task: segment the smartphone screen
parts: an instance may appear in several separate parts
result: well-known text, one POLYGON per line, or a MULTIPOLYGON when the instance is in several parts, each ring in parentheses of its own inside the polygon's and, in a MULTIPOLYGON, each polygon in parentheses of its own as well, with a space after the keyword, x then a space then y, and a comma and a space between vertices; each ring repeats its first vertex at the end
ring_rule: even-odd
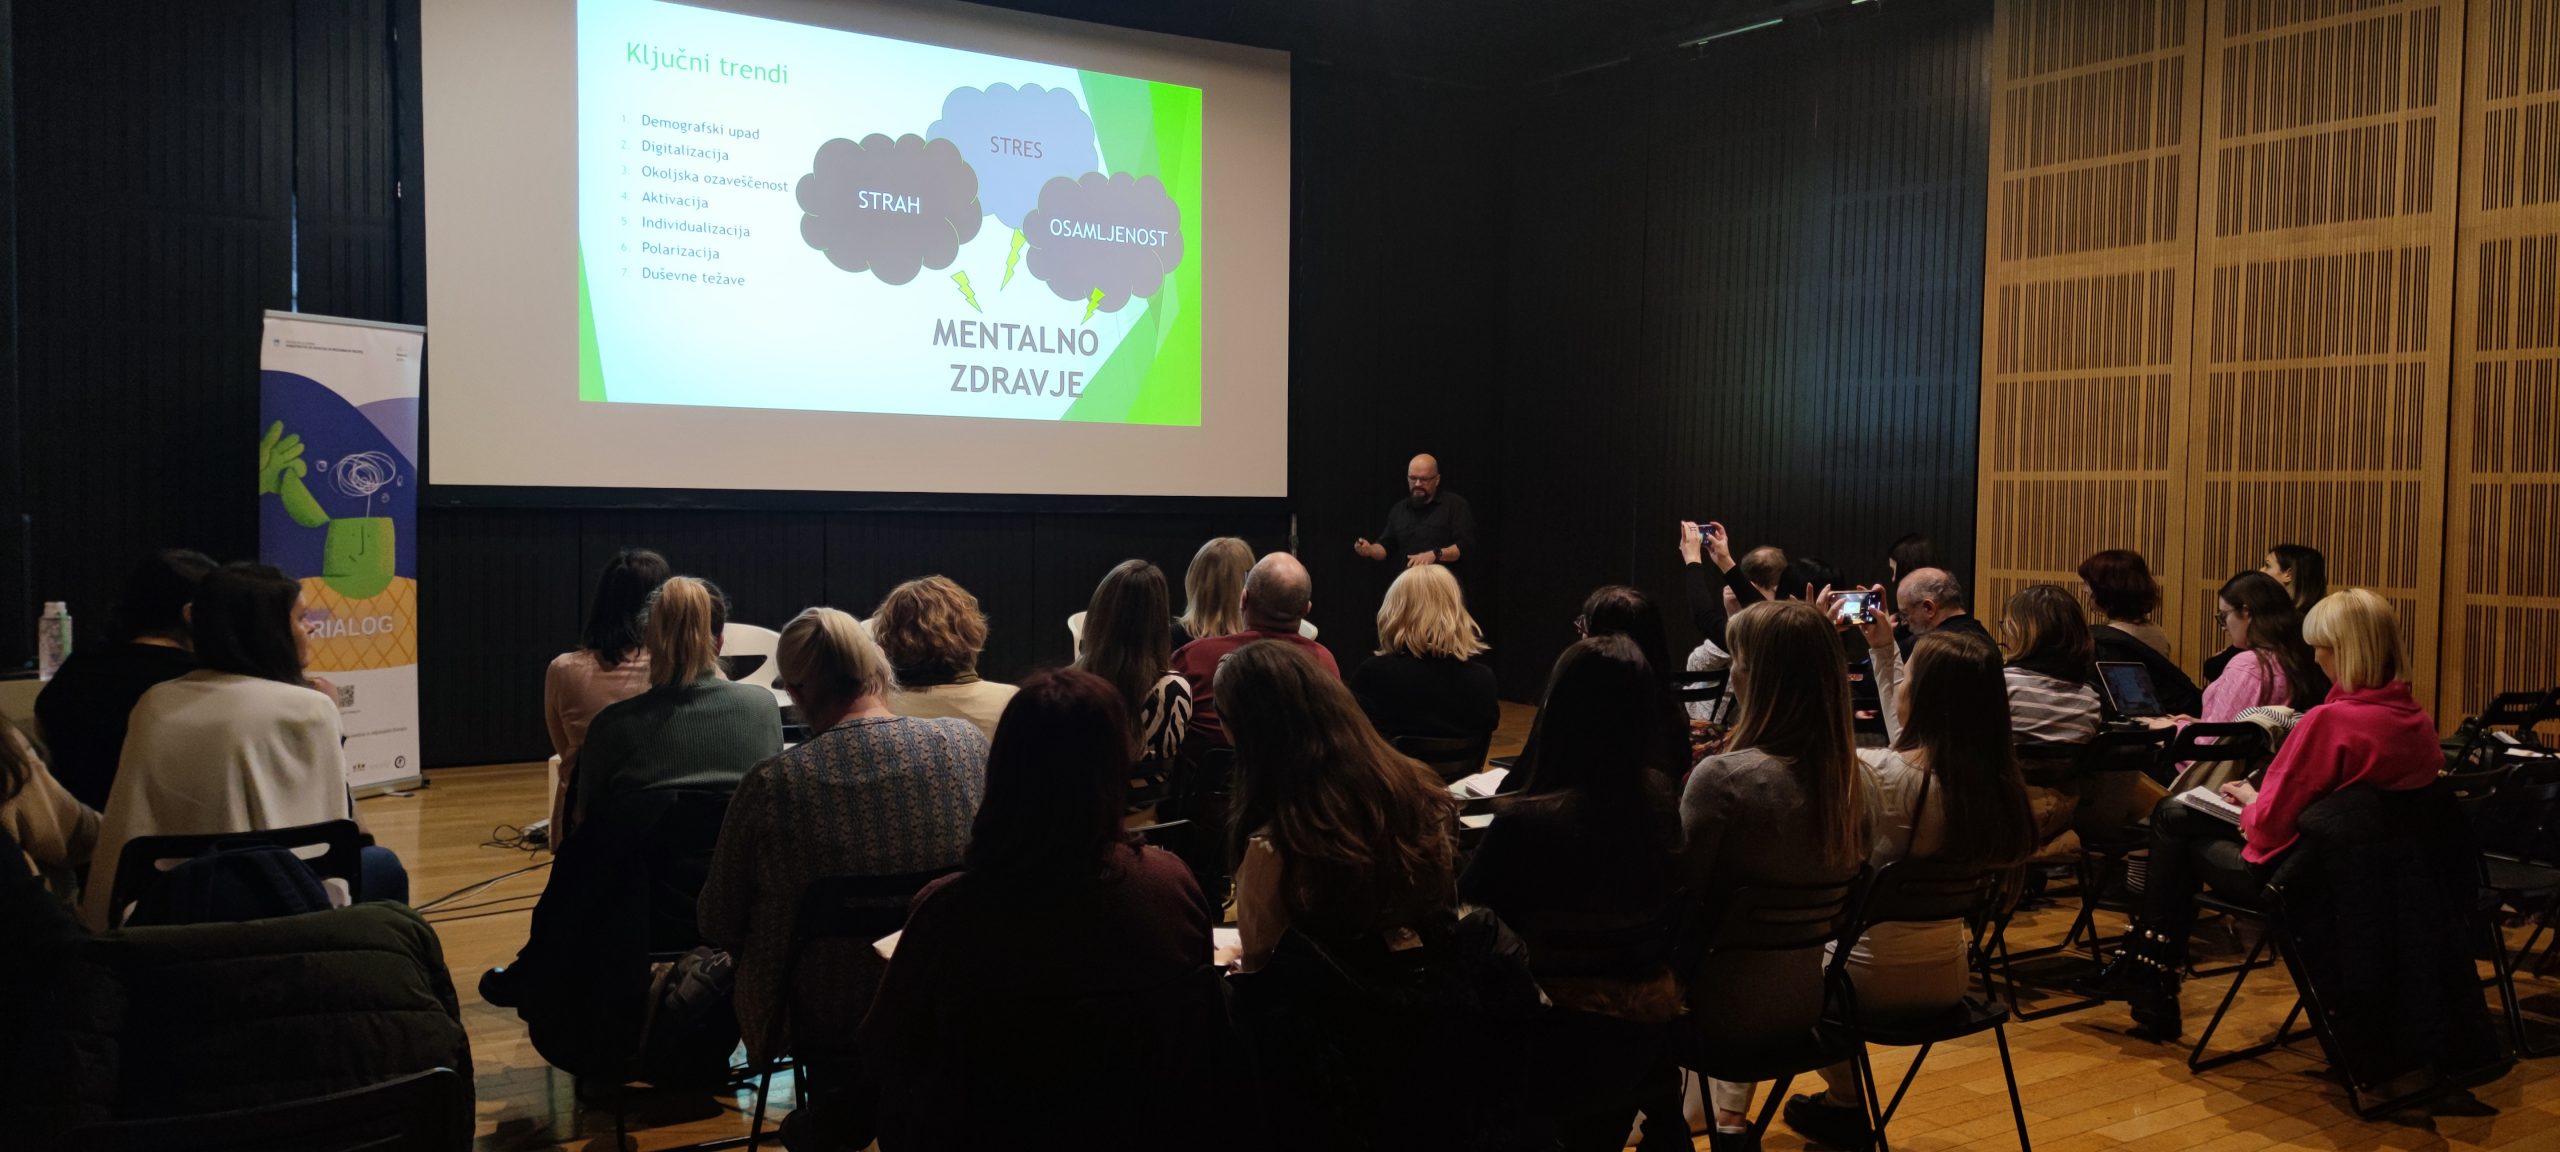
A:
POLYGON ((1840 619, 1857 624, 1864 624, 1873 620, 1875 609, 1875 595, 1871 592, 1853 591, 1841 593, 1837 605, 1840 619))

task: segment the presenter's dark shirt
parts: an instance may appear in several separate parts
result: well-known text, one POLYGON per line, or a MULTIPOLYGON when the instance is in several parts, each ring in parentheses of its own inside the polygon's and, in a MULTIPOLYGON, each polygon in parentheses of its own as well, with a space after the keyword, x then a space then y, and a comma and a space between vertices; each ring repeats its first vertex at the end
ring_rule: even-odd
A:
POLYGON ((1429 504, 1418 504, 1409 498, 1399 501, 1390 508, 1385 528, 1371 540, 1387 549, 1389 560, 1399 560, 1424 551, 1435 551, 1453 545, 1459 547, 1462 561, 1475 552, 1475 525, 1467 502, 1456 493, 1443 490, 1429 504))
POLYGON ((195 670, 198 662, 188 650, 142 643, 120 643, 80 649, 68 659, 38 696, 33 709, 53 757, 53 775, 74 797, 94 809, 104 811, 117 772, 131 712, 146 690, 195 670))

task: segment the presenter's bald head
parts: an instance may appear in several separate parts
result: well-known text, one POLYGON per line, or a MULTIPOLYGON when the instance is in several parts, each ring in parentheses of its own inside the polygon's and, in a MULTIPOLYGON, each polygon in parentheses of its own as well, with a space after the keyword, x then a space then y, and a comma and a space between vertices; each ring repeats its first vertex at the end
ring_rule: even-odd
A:
POLYGON ((1312 581, 1303 564, 1292 553, 1274 552, 1259 559, 1249 572, 1243 588, 1243 609, 1250 627, 1270 631, 1294 631, 1311 607, 1312 581))
POLYGON ((1417 455, 1407 464, 1406 477, 1411 498, 1417 502, 1428 502, 1436 496, 1440 483, 1440 469, 1435 457, 1427 453, 1417 455))

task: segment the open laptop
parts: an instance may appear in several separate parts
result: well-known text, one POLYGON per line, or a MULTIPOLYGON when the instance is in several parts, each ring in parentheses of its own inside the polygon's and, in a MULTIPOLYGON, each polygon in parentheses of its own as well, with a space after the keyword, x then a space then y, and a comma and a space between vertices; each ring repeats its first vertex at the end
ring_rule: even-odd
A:
POLYGON ((2163 716, 2166 712, 2158 699, 2154 683, 2145 666, 2137 662, 2099 661, 2098 667, 2103 688, 2110 704, 2117 715, 2132 720, 2163 716))

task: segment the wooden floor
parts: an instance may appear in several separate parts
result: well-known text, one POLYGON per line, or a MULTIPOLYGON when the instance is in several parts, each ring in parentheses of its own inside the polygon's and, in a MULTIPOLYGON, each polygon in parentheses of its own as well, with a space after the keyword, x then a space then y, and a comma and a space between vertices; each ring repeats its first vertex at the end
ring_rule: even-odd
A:
MULTIPOLYGON (((2560 1082, 2551 1060, 2532 1062, 2477 1092, 2481 1113, 2366 1124, 2356 1119, 2316 1058, 2284 1052, 2196 1077, 2186 1070, 2183 1051, 2128 1038, 2121 1007, 2103 1006, 2009 1029, 2035 1148, 2048 1152, 2133 1147, 2202 1152, 2248 1149, 2560 1149, 2560 1082)), ((491 844, 544 811, 544 772, 539 764, 438 771, 428 789, 362 801, 362 818, 411 868, 414 899, 421 904, 521 868, 537 869, 452 899, 431 913, 461 995, 477 1073, 479 1148, 495 1150, 568 1149, 614 1152, 611 1111, 579 1106, 569 1076, 550 1070, 532 1050, 514 1013, 480 1002, 474 985, 484 970, 507 961, 521 942, 549 857, 491 844)), ((1995 1048, 1988 1036, 1936 1049, 1889 1131, 1896 1147, 1921 1152, 1960 1148, 2013 1149, 2015 1140, 1995 1048)), ((642 1096, 634 1107, 634 1144, 643 1151, 745 1132, 747 1098, 642 1096)), ((2281 971, 2252 976, 2222 1034, 2238 1046, 2271 1032, 2293 999, 2281 971)), ((2227 986, 2224 980, 2196 980, 2185 991, 2192 1038, 2227 986)), ((2021 918, 2014 937, 2023 946, 2056 938, 2069 917, 2049 910, 2021 918)), ((1531 710, 1507 704, 1496 754, 1517 751, 1531 710)), ((2560 1004, 2560 981, 2527 980, 2526 998, 2560 1004)), ((1898 1079, 1908 1060, 1902 1052, 1879 1055, 1879 1077, 1898 1079)), ((1779 1125, 1766 1142, 1771 1149, 1799 1149, 1801 1142, 1779 1125)), ((1046 1146, 1078 1147, 1072 1134, 1061 1133, 1046 1146)))

